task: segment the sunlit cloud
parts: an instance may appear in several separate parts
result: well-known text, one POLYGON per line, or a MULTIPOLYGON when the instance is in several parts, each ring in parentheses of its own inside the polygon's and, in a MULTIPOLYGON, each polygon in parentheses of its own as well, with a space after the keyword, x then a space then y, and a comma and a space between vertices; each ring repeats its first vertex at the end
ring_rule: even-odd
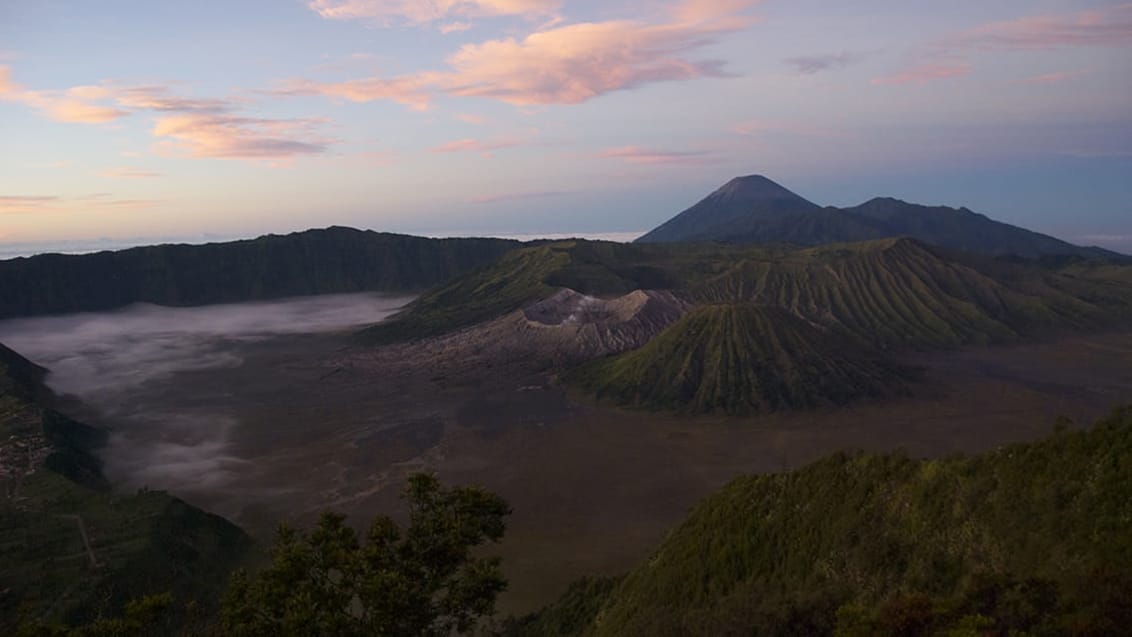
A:
POLYGON ((366 102, 378 100, 388 100, 408 106, 416 110, 425 110, 429 108, 431 99, 427 87, 435 82, 434 74, 422 74, 417 76, 405 76, 388 79, 378 78, 370 78, 340 82, 322 82, 307 80, 289 80, 270 93, 277 96, 302 96, 317 95, 356 102, 366 102))
POLYGON ((144 86, 123 88, 115 90, 115 98, 118 104, 133 109, 164 112, 197 113, 219 113, 231 111, 234 106, 231 101, 223 99, 208 99, 186 98, 172 95, 167 87, 159 86, 144 86))
POLYGON ((784 62, 796 72, 800 74, 810 75, 851 65, 859 61, 862 56, 856 53, 840 52, 842 53, 794 57, 785 59, 784 62))
MULTIPOLYGON (((277 95, 321 95, 357 101, 392 100, 420 110, 428 107, 433 93, 444 93, 452 96, 489 98, 522 107, 557 104, 578 104, 611 92, 631 89, 653 83, 725 76, 722 60, 694 59, 691 54, 717 41, 719 36, 744 29, 753 23, 753 18, 734 14, 756 3, 747 0, 697 0, 672 5, 658 24, 639 20, 615 20, 544 27, 522 38, 509 37, 464 45, 447 58, 448 69, 385 78, 377 77, 339 82, 291 80, 273 93, 277 95)), ((422 5, 422 11, 433 5, 422 5)))
POLYGON ((872 84, 885 85, 924 84, 934 81, 960 77, 967 75, 971 72, 971 65, 965 62, 952 62, 950 63, 926 63, 911 67, 890 75, 878 77, 872 80, 872 84))
POLYGON ((110 193, 93 193, 86 195, 68 198, 51 195, 23 196, 11 195, 0 195, 0 214, 55 213, 81 212, 91 210, 126 209, 140 209, 153 207, 162 203, 162 200, 150 199, 115 199, 110 193))
MULTIPOLYGON (((1069 14, 1032 16, 982 25, 944 39, 932 45, 927 52, 928 61, 887 76, 875 78, 873 84, 922 84, 930 81, 957 77, 970 73, 971 66, 966 60, 973 52, 1036 51, 1075 47, 1132 46, 1132 3, 1125 3, 1118 6, 1069 14)), ((1056 82, 1065 79, 1051 74, 1043 77, 1035 78, 1033 83, 1056 82)))
POLYGON ((482 153, 519 146, 522 142, 516 139, 480 140, 470 138, 451 141, 433 148, 429 151, 436 153, 475 152, 482 153))
POLYGON ((283 159, 323 153, 333 141, 316 135, 314 129, 325 121, 317 119, 265 119, 201 113, 185 113, 158 118, 153 129, 154 137, 175 139, 172 148, 186 153, 191 157, 233 159, 283 159))
POLYGON ((28 213, 49 210, 59 202, 60 198, 56 196, 32 196, 0 195, 0 214, 28 213))
POLYGON ((810 137, 835 138, 842 138, 850 136, 845 131, 825 126, 816 125, 794 120, 772 119, 750 119, 738 123, 731 127, 732 132, 740 135, 751 136, 767 133, 786 133, 810 137))
POLYGON ((949 40, 952 47, 982 50, 1041 50, 1068 47, 1095 46, 1132 46, 1132 4, 1122 4, 1113 7, 1070 14, 1025 17, 1014 20, 992 23, 974 28, 949 40))
POLYGON ((644 148, 639 146, 625 146, 605 150, 598 154, 600 158, 617 159, 633 164, 643 164, 647 165, 668 164, 701 165, 714 161, 710 153, 706 151, 668 151, 644 148))
POLYGON ((1012 83, 1019 84, 1054 84, 1063 82, 1083 74, 1081 71, 1075 72, 1053 72, 1016 80, 1012 83))
MULTIPOLYGON (((326 122, 321 119, 270 119, 239 116, 235 112, 241 103, 233 99, 184 97, 175 94, 166 86, 79 86, 60 91, 28 91, 12 82, 9 67, 0 66, 0 99, 19 101, 58 121, 89 123, 107 122, 137 112, 157 112, 152 134, 169 142, 159 147, 177 151, 189 157, 239 159, 284 159, 320 153, 336 141, 316 134, 315 129, 326 122)), ((120 178, 160 176, 150 171, 130 169, 111 169, 102 176, 120 178)))
POLYGON ((487 118, 478 115, 463 113, 455 115, 455 118, 465 123, 473 125, 483 125, 487 123, 487 118))
POLYGON ((473 26, 468 22, 454 22, 443 24, 439 27, 439 31, 444 34, 457 33, 469 30, 473 26))
POLYGON ((0 65, 0 99, 22 103, 56 121, 82 123, 105 123, 129 115, 127 111, 96 102, 111 97, 111 93, 103 87, 91 86, 80 86, 62 90, 43 91, 27 89, 15 83, 11 78, 11 71, 9 67, 0 65))
POLYGON ((135 167, 124 166, 105 169, 98 174, 105 177, 119 179, 153 178, 163 176, 162 173, 135 167))
POLYGON ((365 20, 381 26, 409 25, 418 26, 432 24, 446 19, 459 18, 510 16, 550 16, 562 5, 561 0, 310 0, 306 5, 324 18, 342 20, 365 20))
POLYGON ((536 191, 534 192, 525 192, 505 193, 472 197, 467 200, 469 203, 482 204, 496 203, 510 201, 548 198, 568 195, 574 193, 567 191, 536 191))

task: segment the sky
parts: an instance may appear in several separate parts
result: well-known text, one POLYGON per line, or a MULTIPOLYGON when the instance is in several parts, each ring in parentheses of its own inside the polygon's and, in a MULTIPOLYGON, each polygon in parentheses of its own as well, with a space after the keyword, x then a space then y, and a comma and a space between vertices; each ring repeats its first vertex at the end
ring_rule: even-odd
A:
POLYGON ((34 242, 234 237, 338 225, 431 235, 634 234, 654 227, 736 175, 764 174, 820 205, 854 205, 881 194, 932 205, 966 206, 995 218, 1074 241, 1132 252, 1132 2, 1013 0, 943 2, 778 0, 266 0, 126 1, 0 0, 0 246, 34 242))

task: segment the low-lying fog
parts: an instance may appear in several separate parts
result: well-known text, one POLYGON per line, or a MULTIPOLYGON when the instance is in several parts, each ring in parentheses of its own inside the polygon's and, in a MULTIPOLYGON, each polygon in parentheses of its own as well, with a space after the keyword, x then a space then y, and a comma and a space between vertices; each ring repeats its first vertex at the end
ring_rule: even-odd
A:
MULTIPOLYGON (((341 332, 381 321, 411 299, 373 294, 349 294, 185 308, 140 304, 116 311, 0 321, 0 342, 51 370, 47 383, 60 395, 73 395, 98 412, 99 420, 113 429, 112 441, 105 453, 107 475, 126 484, 166 489, 180 493, 225 488, 242 459, 231 450, 231 434, 240 424, 238 414, 213 395, 194 400, 191 387, 177 384, 175 374, 241 367, 247 349, 287 336, 341 332)), ((240 387, 228 387, 230 394, 240 392, 240 387)))

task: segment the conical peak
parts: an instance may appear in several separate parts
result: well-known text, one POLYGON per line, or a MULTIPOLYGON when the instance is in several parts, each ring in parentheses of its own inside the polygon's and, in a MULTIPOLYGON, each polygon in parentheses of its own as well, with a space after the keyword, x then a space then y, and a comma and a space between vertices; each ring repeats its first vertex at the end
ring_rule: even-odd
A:
POLYGON ((729 181, 710 195, 709 199, 728 201, 790 200, 806 201, 803 198, 762 175, 748 175, 734 178, 729 181))

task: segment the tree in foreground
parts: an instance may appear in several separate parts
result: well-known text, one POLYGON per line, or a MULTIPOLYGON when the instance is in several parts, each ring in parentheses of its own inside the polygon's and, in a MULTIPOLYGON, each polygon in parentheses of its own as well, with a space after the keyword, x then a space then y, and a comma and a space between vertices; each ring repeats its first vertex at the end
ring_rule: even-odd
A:
POLYGON ((387 515, 376 518, 362 542, 341 514, 324 513, 315 529, 303 533, 281 524, 272 551, 272 564, 258 573, 236 572, 223 605, 221 620, 224 633, 235 637, 331 635, 352 636, 448 635, 469 632, 494 612, 495 597, 507 587, 497 558, 475 556, 475 547, 501 540, 510 508, 502 498, 478 487, 443 488, 433 474, 412 475, 404 495, 411 509, 408 526, 402 529, 387 515))

